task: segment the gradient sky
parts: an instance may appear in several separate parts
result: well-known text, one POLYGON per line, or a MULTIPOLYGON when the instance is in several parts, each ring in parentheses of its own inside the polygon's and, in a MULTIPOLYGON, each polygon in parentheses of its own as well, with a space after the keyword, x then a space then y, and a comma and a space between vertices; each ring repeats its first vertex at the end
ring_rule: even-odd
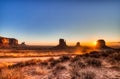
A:
POLYGON ((11 37, 18 39, 20 44, 23 40, 24 41, 28 44, 47 45, 53 44, 57 44, 59 38, 63 38, 70 44, 74 43, 78 41, 83 42, 90 42, 95 41, 98 39, 104 39, 107 41, 116 41, 114 42, 120 41, 120 1, 114 1, 116 0, 110 1, 95 1, 93 0, 92 2, 88 1, 50 1, 36 1, 32 0, 24 1, 25 0, 19 1, 9 1, 5 0, 7 1, 0 1, 0 36, 11 37))

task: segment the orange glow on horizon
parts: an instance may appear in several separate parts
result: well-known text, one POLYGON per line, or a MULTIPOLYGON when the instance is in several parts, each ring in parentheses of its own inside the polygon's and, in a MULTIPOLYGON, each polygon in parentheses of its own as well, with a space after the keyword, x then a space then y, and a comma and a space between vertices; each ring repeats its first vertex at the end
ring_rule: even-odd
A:
MULTIPOLYGON (((50 46, 55 46, 59 44, 58 42, 53 42, 55 43, 51 42, 53 43, 47 42, 42 42, 36 43, 32 43, 28 42, 30 43, 27 42, 26 44, 31 45, 39 45, 43 46, 41 45, 45 46, 49 45, 48 46, 52 45, 50 46)), ((98 43, 96 41, 94 42, 80 42, 80 45, 83 46, 94 46, 98 43)), ((67 42, 65 43, 69 46, 75 46, 76 44, 76 42, 67 42)))
MULTIPOLYGON (((26 45, 39 45, 39 46, 55 46, 58 45, 59 43, 57 40, 56 42, 36 42, 34 41, 34 42, 25 42, 26 43, 26 45)), ((93 46, 96 46, 97 43, 97 41, 91 41, 91 42, 87 41, 86 42, 80 42, 80 44, 81 46, 92 46, 93 47, 93 46)), ((75 46, 76 45, 76 42, 69 42, 69 41, 68 42, 66 41, 66 43, 68 46, 75 46)), ((111 44, 116 44, 116 43, 113 42, 113 43, 110 42, 106 42, 106 44, 110 44, 111 45, 111 44)), ((117 44, 118 44, 118 43, 117 44)))
POLYGON ((93 43, 95 47, 97 43, 97 42, 95 40, 93 43))

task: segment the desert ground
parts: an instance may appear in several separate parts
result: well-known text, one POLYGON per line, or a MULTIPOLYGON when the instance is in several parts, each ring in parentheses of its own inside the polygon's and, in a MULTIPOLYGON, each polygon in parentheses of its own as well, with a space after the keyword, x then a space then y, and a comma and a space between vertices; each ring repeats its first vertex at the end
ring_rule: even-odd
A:
POLYGON ((47 49, 44 48, 40 49, 0 49, 0 79, 120 79, 120 49, 117 48, 116 50, 98 50, 88 49, 88 52, 86 49, 74 50, 53 50, 46 48, 47 49))

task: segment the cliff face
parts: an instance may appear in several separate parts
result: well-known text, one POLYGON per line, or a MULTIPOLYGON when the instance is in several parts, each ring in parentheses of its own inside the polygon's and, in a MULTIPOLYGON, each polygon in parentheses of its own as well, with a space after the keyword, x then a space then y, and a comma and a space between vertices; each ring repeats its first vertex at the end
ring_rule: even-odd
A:
POLYGON ((9 39, 7 38, 5 38, 1 37, 0 40, 0 44, 8 44, 9 43, 9 39))
POLYGON ((14 38, 12 38, 0 37, 0 46, 8 47, 9 46, 14 46, 18 45, 18 40, 14 38))
POLYGON ((18 45, 18 40, 13 38, 10 38, 9 41, 9 45, 18 45))

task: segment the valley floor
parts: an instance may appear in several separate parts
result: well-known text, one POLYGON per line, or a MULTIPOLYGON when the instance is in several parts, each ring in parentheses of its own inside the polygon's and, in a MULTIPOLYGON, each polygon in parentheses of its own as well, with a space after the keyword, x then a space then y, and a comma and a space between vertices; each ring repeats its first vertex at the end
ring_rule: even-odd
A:
POLYGON ((120 79, 120 51, 105 51, 107 52, 101 51, 94 51, 87 54, 79 55, 73 56, 75 57, 64 55, 58 58, 59 59, 50 58, 46 60, 44 60, 36 59, 18 63, 7 67, 1 68, 0 73, 0 79, 120 79))

